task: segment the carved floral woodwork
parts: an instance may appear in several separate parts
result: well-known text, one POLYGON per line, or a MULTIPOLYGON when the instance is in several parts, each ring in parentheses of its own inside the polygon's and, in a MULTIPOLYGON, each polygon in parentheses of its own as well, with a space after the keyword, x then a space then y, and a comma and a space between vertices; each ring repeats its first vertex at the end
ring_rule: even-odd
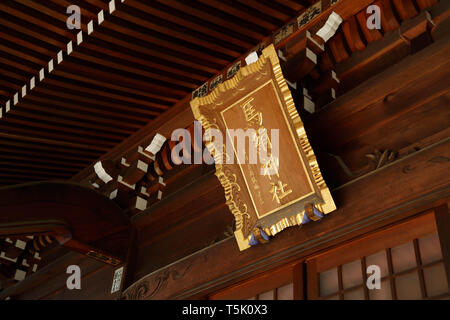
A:
MULTIPOLYGON (((235 234, 240 250, 248 248, 252 239, 259 235, 273 236, 287 227, 303 224, 310 221, 319 219, 336 208, 328 188, 322 177, 315 155, 310 145, 290 92, 282 73, 278 57, 272 44, 265 49, 257 62, 242 68, 234 77, 219 85, 209 95, 191 100, 191 105, 195 118, 201 122, 205 132, 205 144, 215 160, 216 175, 224 189, 226 202, 236 221, 235 234), (264 141, 271 154, 268 161, 255 164, 248 161, 243 161, 242 154, 229 130, 244 130, 252 129, 259 134, 249 138, 248 142, 258 145, 261 157, 260 141, 264 141), (237 164, 230 163, 230 152, 224 149, 224 145, 212 138, 211 129, 217 129, 233 143, 234 153, 238 160, 237 164), (274 156, 271 142, 268 131, 279 130, 279 157, 274 156), (270 161, 278 169, 268 175, 265 170, 269 165, 270 161)), ((252 153, 245 152, 246 160, 252 153)))

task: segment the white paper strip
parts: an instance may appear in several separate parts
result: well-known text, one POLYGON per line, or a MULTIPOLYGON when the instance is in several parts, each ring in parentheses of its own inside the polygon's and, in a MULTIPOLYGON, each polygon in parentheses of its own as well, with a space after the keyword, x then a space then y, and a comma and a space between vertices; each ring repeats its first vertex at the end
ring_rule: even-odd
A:
POLYGON ((20 281, 24 280, 26 275, 26 272, 19 269, 16 269, 16 273, 15 274, 14 279, 20 281))
POLYGON ((257 62, 258 58, 258 54, 254 51, 252 52, 245 58, 246 64, 247 65, 249 65, 253 63, 257 62))
POLYGON ((136 209, 143 211, 144 210, 147 208, 147 200, 144 199, 138 196, 136 199, 136 206, 135 204, 136 209))
POLYGON ((147 146, 145 150, 152 153, 154 155, 156 155, 160 150, 166 139, 165 137, 158 133, 157 132, 149 146, 147 146))
POLYGON ((282 51, 280 50, 278 50, 278 57, 282 60, 286 62, 287 60, 282 51))
POLYGON ((77 35, 77 45, 80 45, 83 41, 83 33, 81 30, 77 35))
POLYGON ((297 82, 293 83, 292 83, 286 79, 285 78, 286 83, 291 87, 294 89, 297 89, 297 82))
POLYGON ((71 54, 73 50, 73 45, 71 40, 67 45, 67 55, 70 55, 71 54))
POLYGON ((94 28, 92 19, 88 24, 87 27, 87 31, 88 35, 92 33, 94 28))
POLYGON ((48 64, 48 72, 50 73, 52 72, 54 67, 53 63, 53 59, 51 59, 48 64))
POLYGON ((125 158, 122 157, 121 160, 121 164, 124 166, 128 167, 131 165, 127 163, 125 158))
POLYGON ((314 52, 307 48, 306 49, 306 57, 310 59, 315 64, 317 64, 317 56, 314 52))
POLYGON ((62 50, 60 50, 57 55, 57 64, 60 64, 63 60, 63 54, 62 50))
POLYGON ((115 2, 116 1, 112 0, 109 2, 109 12, 110 14, 115 11, 115 2))
POLYGON ((332 78, 338 83, 340 83, 340 81, 336 74, 334 70, 332 70, 332 78))
POLYGON ((325 24, 316 34, 326 42, 333 36, 341 23, 342 23, 343 19, 338 14, 333 11, 328 18, 328 19, 325 24))
POLYGON ((16 247, 21 249, 24 250, 26 246, 26 242, 19 239, 17 239, 15 245, 16 247))
POLYGON ((118 190, 116 189, 113 191, 112 191, 109 197, 111 200, 116 198, 117 196, 117 194, 118 190))
POLYGON ((107 183, 113 179, 104 169, 101 163, 101 160, 94 165, 94 168, 95 172, 100 179, 104 182, 107 183))
POLYGON ((304 109, 310 113, 314 113, 315 111, 315 106, 314 102, 310 100, 307 96, 304 96, 304 109))
POLYGON ((102 9, 98 14, 98 25, 100 25, 104 20, 104 12, 102 9))

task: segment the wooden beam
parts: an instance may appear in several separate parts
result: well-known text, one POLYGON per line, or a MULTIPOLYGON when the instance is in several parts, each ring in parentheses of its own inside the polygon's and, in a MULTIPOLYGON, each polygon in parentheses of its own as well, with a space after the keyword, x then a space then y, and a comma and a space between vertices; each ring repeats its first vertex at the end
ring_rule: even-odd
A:
POLYGON ((298 264, 290 264, 260 275, 259 275, 218 292, 214 293, 208 297, 211 300, 242 300, 273 289, 281 287, 295 281, 296 274, 294 273, 298 272, 298 264))
POLYGON ((61 182, 42 182, 19 185, 12 187, 0 188, 0 204, 3 213, 0 217, 0 235, 8 237, 16 235, 33 234, 33 230, 40 233, 46 225, 67 225, 66 229, 57 227, 46 229, 45 232, 55 237, 61 245, 88 255, 93 254, 99 259, 101 255, 110 256, 112 264, 118 262, 116 257, 124 258, 128 247, 128 233, 130 226, 129 221, 122 211, 114 202, 92 190, 73 183, 61 182), (115 252, 107 254, 113 247, 115 252))
MULTIPOLYGON (((192 112, 189 105, 190 97, 186 97, 183 101, 170 109, 152 122, 138 131, 129 138, 119 144, 110 151, 100 157, 99 161, 104 160, 116 160, 121 158, 124 153, 136 148, 140 145, 148 145, 156 133, 160 133, 167 138, 170 138, 172 131, 176 129, 188 127, 194 120, 192 112)), ((92 165, 75 175, 71 180, 76 181, 80 181, 85 179, 89 176, 93 174, 93 165, 92 165)))
MULTIPOLYGON (((450 35, 449 35, 412 56, 406 58, 397 64, 362 83, 356 88, 341 96, 317 113, 311 116, 305 124, 309 130, 308 132, 315 136, 323 135, 323 130, 325 126, 332 130, 336 130, 341 127, 344 122, 351 117, 361 112, 376 103, 380 103, 384 100, 388 101, 391 95, 403 88, 416 82, 425 77, 435 77, 439 75, 444 75, 449 70, 446 67, 450 61, 450 35)), ((319 149, 327 138, 317 141, 319 149)), ((333 136, 337 131, 331 131, 327 135, 328 138, 333 136)))
POLYGON ((154 272, 143 278, 125 291, 125 295, 130 294, 141 285, 145 284, 149 290, 143 293, 142 298, 160 299, 173 298, 181 299, 218 289, 251 275, 306 256, 314 251, 325 248, 400 220, 440 203, 446 203, 450 196, 450 183, 446 177, 450 167, 448 151, 450 147, 450 138, 439 143, 340 187, 332 192, 339 209, 319 223, 313 223, 302 228, 290 228, 273 239, 270 243, 243 252, 239 251, 234 238, 228 239, 154 272), (164 274, 179 274, 179 277, 163 277, 164 274), (157 290, 153 291, 160 281, 165 281, 157 290))
MULTIPOLYGON (((108 159, 116 160, 126 152, 137 147, 139 145, 144 145, 158 132, 168 137, 175 128, 187 128, 194 120, 189 103, 191 96, 190 94, 175 105, 144 127, 102 156, 99 160, 108 159)), ((329 15, 333 10, 337 13, 345 20, 370 5, 375 0, 357 0, 347 1, 341 0, 335 5, 326 9, 314 19, 310 22, 276 45, 277 48, 283 48, 288 42, 295 41, 296 37, 308 29, 317 31, 325 22, 329 15)), ((71 178, 74 181, 82 181, 93 174, 93 164, 71 178)), ((227 5, 220 4, 219 8, 231 10, 227 5)), ((237 61, 233 61, 226 66, 225 71, 237 61)), ((267 36, 264 40, 270 39, 267 36)))
POLYGON ((293 291, 294 289, 293 296, 294 300, 306 300, 305 291, 306 293, 306 284, 305 280, 306 274, 306 266, 303 262, 299 262, 294 265, 293 270, 293 291))
POLYGON ((3 299, 7 297, 20 300, 53 299, 119 299, 120 292, 110 294, 114 270, 119 268, 107 265, 74 252, 69 252, 56 259, 18 283, 0 292, 0 298, 3 299), (69 290, 66 285, 68 275, 66 272, 68 265, 79 265, 82 271, 81 274, 82 290, 69 290))

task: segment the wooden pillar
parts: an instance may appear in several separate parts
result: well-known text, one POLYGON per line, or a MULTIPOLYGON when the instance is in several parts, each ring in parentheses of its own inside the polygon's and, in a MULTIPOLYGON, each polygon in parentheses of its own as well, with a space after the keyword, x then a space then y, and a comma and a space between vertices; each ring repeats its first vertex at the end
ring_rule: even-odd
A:
POLYGON ((439 238, 446 272, 448 285, 450 289, 450 214, 448 206, 448 203, 447 203, 435 208, 435 216, 439 238))

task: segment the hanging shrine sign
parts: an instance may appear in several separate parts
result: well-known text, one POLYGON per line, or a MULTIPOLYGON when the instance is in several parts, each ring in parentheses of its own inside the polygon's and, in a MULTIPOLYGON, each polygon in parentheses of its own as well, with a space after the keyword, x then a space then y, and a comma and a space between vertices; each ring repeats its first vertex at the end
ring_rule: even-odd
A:
POLYGON ((200 121, 205 131, 204 141, 215 161, 216 175, 224 188, 226 203, 235 217, 236 224, 235 235, 241 251, 255 244, 266 242, 273 236, 287 227, 299 225, 318 220, 336 208, 328 188, 322 177, 316 158, 307 138, 303 124, 296 110, 292 96, 282 73, 278 57, 273 46, 269 45, 262 53, 257 62, 244 67, 232 78, 220 84, 209 95, 191 100, 191 106, 195 118, 200 121))

